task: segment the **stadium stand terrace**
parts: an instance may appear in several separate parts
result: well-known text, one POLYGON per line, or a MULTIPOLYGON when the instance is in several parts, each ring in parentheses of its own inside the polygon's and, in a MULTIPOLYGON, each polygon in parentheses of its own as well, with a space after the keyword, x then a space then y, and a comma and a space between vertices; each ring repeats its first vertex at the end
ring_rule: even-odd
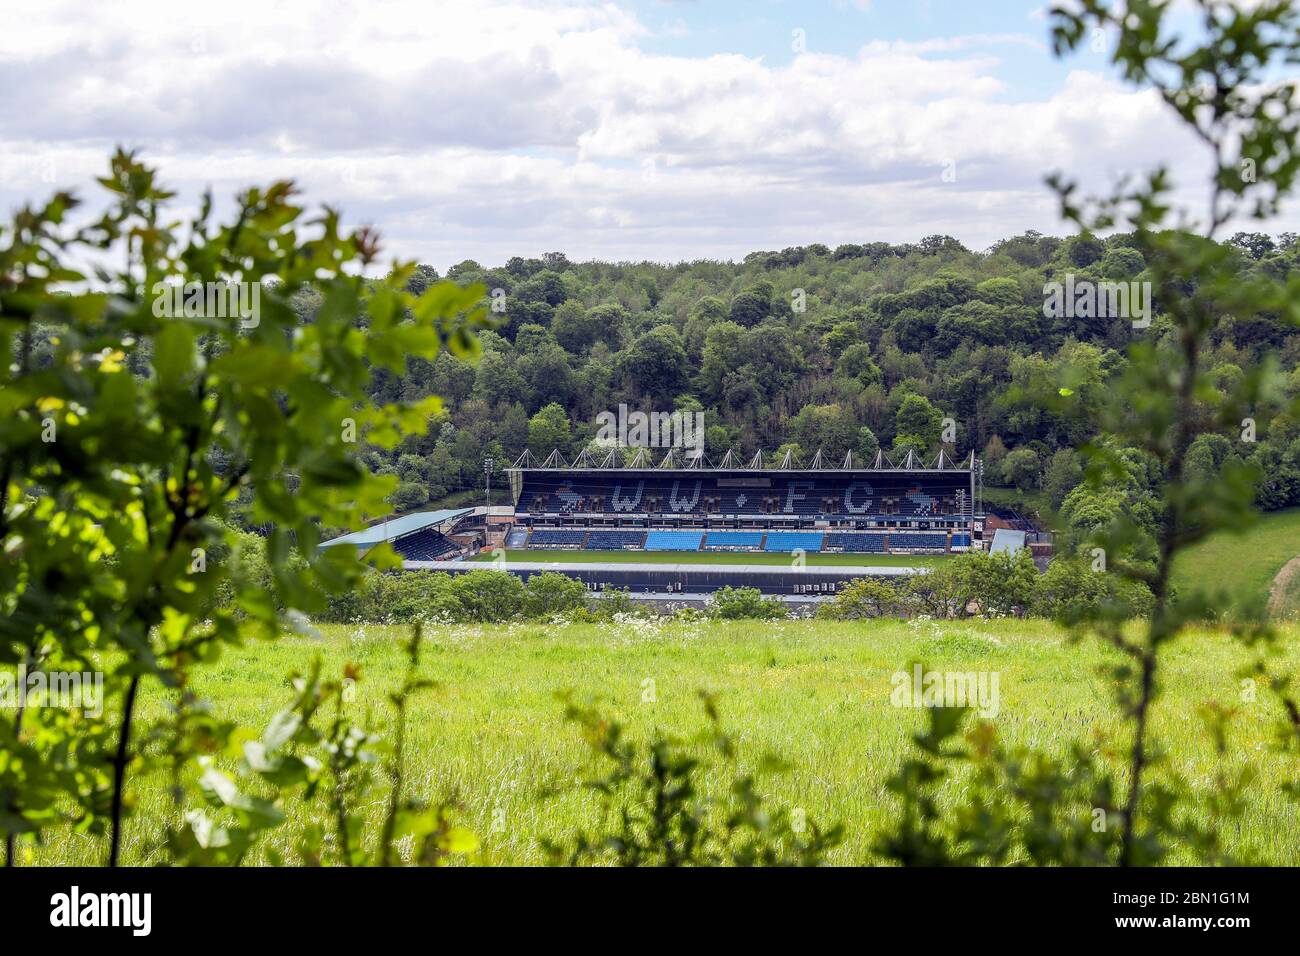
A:
POLYGON ((703 546, 704 550, 724 550, 757 551, 763 547, 764 534, 760 532, 718 531, 711 531, 706 535, 703 546))
POLYGON ((850 454, 839 468, 826 466, 819 452, 807 467, 796 467, 789 454, 778 467, 764 467, 758 454, 746 466, 731 452, 716 467, 702 457, 681 460, 672 450, 655 466, 643 449, 627 466, 613 450, 599 463, 586 451, 571 465, 554 451, 538 466, 526 451, 508 472, 513 496, 515 528, 530 529, 525 547, 584 547, 591 549, 806 551, 826 550, 855 553, 913 552, 934 553, 982 546, 982 518, 978 504, 978 461, 973 454, 958 465, 941 452, 927 466, 911 455, 899 466, 881 452, 870 466, 857 465, 850 454))
POLYGON ((641 549, 645 547, 647 532, 643 530, 594 530, 589 533, 587 540, 587 547, 591 550, 610 550, 641 549))
POLYGON ((320 544, 320 548, 352 546, 361 551, 386 542, 405 560, 422 562, 441 560, 451 557, 461 551, 461 546, 447 536, 459 521, 472 513, 475 509, 447 509, 436 511, 414 513, 383 521, 362 530, 334 538, 320 544))
POLYGON ((469 559, 485 547, 521 550, 647 552, 647 561, 532 562, 508 559, 492 567, 525 579, 535 574, 558 572, 580 581, 592 592, 627 589, 649 601, 702 600, 721 587, 753 587, 792 603, 824 600, 858 577, 927 573, 925 567, 897 567, 865 560, 850 566, 819 566, 796 559, 800 553, 830 552, 869 555, 896 553, 928 555, 984 547, 978 460, 972 455, 961 465, 941 454, 927 465, 910 456, 898 466, 881 453, 872 465, 862 468, 849 456, 841 467, 825 467, 819 454, 805 467, 796 467, 789 454, 778 467, 765 467, 758 454, 745 466, 730 452, 717 467, 701 457, 682 463, 670 451, 656 467, 642 451, 626 467, 612 451, 598 464, 585 454, 571 465, 555 453, 535 467, 527 453, 508 470, 513 506, 423 512, 401 516, 323 543, 321 548, 350 545, 362 550, 387 542, 404 558, 404 567, 463 574, 484 566, 469 559), (764 566, 762 555, 791 554, 790 563, 764 566), (686 552, 704 552, 687 560, 686 552))
POLYGON ((770 552, 792 552, 796 551, 819 552, 822 548, 824 534, 817 532, 772 532, 765 536, 764 550, 770 552))

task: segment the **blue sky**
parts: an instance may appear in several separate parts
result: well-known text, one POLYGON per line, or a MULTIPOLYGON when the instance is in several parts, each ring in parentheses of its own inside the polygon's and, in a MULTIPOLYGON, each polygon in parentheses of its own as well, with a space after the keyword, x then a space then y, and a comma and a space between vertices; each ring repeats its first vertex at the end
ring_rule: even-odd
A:
MULTIPOLYGON (((1052 57, 1043 5, 1005 0, 665 2, 654 0, 407 0, 280 0, 232 0, 176 13, 170 0, 122 0, 114 5, 48 0, 38 5, 0 0, 0 88, 18 93, 0 98, 0 207, 92 181, 115 144, 139 147, 188 202, 210 185, 218 197, 278 178, 295 178, 309 201, 340 206, 349 224, 377 226, 389 254, 446 267, 467 257, 486 263, 558 250, 576 259, 737 259, 753 251, 819 242, 912 241, 933 233, 951 234, 977 250, 1023 230, 1066 231, 1043 176, 1056 170, 1099 192, 1120 176, 1168 163, 1191 215, 1204 200, 1205 154, 1153 94, 1120 83, 1103 53, 1087 49, 1061 62, 1052 57)), ((1290 213, 1269 230, 1297 229, 1290 213)))
POLYGON ((640 0, 629 5, 657 35, 641 45, 646 49, 672 55, 697 57, 728 51, 761 58, 773 65, 793 61, 792 31, 803 29, 807 50, 850 57, 871 41, 915 43, 966 36, 1006 37, 1006 42, 988 44, 1000 48, 1004 56, 992 73, 1008 84, 1010 94, 1039 95, 1059 85, 1070 68, 1051 57, 1048 33, 1047 3, 1020 3, 1013 0, 873 0, 869 3, 855 3, 850 0, 753 0, 749 2, 640 0))

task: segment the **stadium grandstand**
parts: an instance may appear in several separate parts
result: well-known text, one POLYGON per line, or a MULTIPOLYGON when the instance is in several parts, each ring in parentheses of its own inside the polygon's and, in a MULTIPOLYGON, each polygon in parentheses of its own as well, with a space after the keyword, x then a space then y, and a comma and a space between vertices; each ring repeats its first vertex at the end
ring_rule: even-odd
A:
POLYGON ((910 454, 898 465, 881 452, 870 466, 858 466, 850 454, 840 466, 826 466, 819 452, 808 467, 796 467, 789 456, 777 467, 764 467, 758 454, 745 466, 730 452, 716 467, 705 458, 679 459, 670 451, 658 465, 647 460, 644 448, 630 464, 611 451, 599 464, 586 452, 570 465, 555 451, 537 466, 526 451, 508 472, 514 501, 513 526, 505 542, 513 549, 776 552, 902 553, 939 554, 982 547, 982 529, 978 505, 978 462, 972 453, 964 463, 955 463, 942 452, 926 466, 910 454))
POLYGON ((978 458, 956 464, 943 453, 925 465, 910 455, 899 465, 881 453, 870 466, 859 466, 849 455, 840 467, 825 466, 819 453, 806 468, 794 465, 789 454, 777 467, 766 467, 758 454, 746 466, 729 453, 716 467, 703 456, 681 461, 670 451, 658 465, 647 460, 644 449, 628 463, 612 452, 598 463, 585 453, 570 465, 556 452, 535 466, 527 452, 508 470, 512 505, 432 511, 405 515, 326 542, 321 547, 348 545, 363 549, 387 542, 403 559, 403 567, 466 574, 485 566, 471 559, 493 552, 491 568, 527 578, 554 571, 577 579, 592 591, 626 590, 648 601, 702 600, 721 587, 750 587, 793 603, 824 600, 858 577, 927 573, 924 563, 939 555, 984 547, 978 458), (863 555, 859 561, 808 559, 803 555, 863 555), (610 552, 643 552, 645 559, 608 560, 610 552), (916 555, 912 558, 871 561, 883 555, 916 555), (548 552, 589 552, 570 559, 548 552))
POLYGON ((351 546, 363 551, 382 543, 388 543, 403 560, 421 562, 448 560, 462 555, 473 548, 473 540, 464 540, 460 532, 466 519, 485 509, 449 509, 436 511, 412 513, 380 522, 365 529, 322 542, 320 548, 351 546))

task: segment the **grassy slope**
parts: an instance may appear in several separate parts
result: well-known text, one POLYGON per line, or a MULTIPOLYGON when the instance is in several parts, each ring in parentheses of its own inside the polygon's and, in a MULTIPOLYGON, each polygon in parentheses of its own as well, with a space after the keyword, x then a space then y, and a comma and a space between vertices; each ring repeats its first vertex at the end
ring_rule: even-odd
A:
POLYGON ((1183 590, 1200 589, 1226 594, 1225 604, 1244 605, 1251 601, 1266 602, 1272 580, 1287 561, 1300 554, 1300 508, 1263 515, 1251 528, 1241 534, 1219 533, 1188 550, 1179 560, 1174 573, 1175 586, 1183 590))
MULTIPOLYGON (((587 750, 574 729, 563 721, 555 692, 567 688, 594 697, 640 739, 655 729, 689 738, 702 727, 696 689, 717 691, 724 722, 738 737, 742 761, 749 767, 767 750, 784 755, 795 769, 764 784, 764 792, 819 819, 844 821, 850 836, 835 858, 839 863, 869 862, 872 833, 892 820, 896 805, 885 789, 924 713, 890 706, 891 674, 918 658, 933 668, 998 671, 1002 706, 995 722, 1007 741, 1061 750, 1070 738, 1116 744, 1116 709, 1098 668, 1107 654, 1092 642, 1074 646, 1042 622, 872 623, 799 622, 686 624, 657 621, 608 625, 459 627, 433 629, 426 670, 441 688, 419 699, 411 714, 408 782, 421 796, 459 796, 467 823, 484 837, 483 862, 515 864, 540 861, 539 838, 596 824, 596 803, 584 792, 542 798, 541 788, 572 785, 590 768, 587 750), (654 680, 657 702, 641 703, 645 679, 654 680)), ((1241 658, 1233 643, 1219 635, 1196 635, 1172 648, 1165 673, 1167 690, 1153 710, 1153 726, 1177 770, 1206 786, 1216 766, 1195 712, 1211 698, 1242 709, 1229 737, 1234 756, 1255 763, 1263 779, 1249 790, 1246 820, 1224 834, 1233 848, 1275 863, 1300 864, 1300 819, 1274 786, 1292 765, 1279 760, 1265 743, 1275 716, 1271 700, 1240 706, 1234 671, 1241 658)), ((399 628, 331 625, 320 638, 296 637, 231 651, 206 673, 196 690, 215 701, 217 713, 260 728, 290 697, 285 675, 320 653, 330 674, 351 660, 363 667, 357 706, 386 720, 384 696, 400 679, 399 628)), ((148 852, 169 809, 163 777, 134 788, 141 802, 127 835, 126 856, 131 864, 158 860, 148 852)), ((86 863, 101 857, 102 839, 62 834, 37 857, 47 863, 86 863)), ((142 698, 145 718, 160 716, 165 698, 153 689, 142 698)), ((273 842, 288 854, 297 819, 278 831, 273 842)))
MULTIPOLYGON (((713 552, 610 551, 523 550, 509 549, 506 558, 512 561, 557 563, 646 563, 669 564, 679 563, 708 564, 788 566, 793 562, 789 554, 759 552, 713 552)), ((942 560, 944 556, 820 553, 808 553, 806 557, 807 566, 932 566, 942 560)), ((492 554, 484 554, 475 559, 481 561, 491 561, 492 554)))
POLYGON ((1276 618, 1288 618, 1293 619, 1300 618, 1300 562, 1283 576, 1279 586, 1275 604, 1270 603, 1270 614, 1276 618))
POLYGON ((1041 492, 1020 490, 1012 487, 997 487, 986 485, 982 491, 985 502, 999 507, 1012 509, 1025 516, 1030 517, 1048 511, 1047 496, 1041 492))

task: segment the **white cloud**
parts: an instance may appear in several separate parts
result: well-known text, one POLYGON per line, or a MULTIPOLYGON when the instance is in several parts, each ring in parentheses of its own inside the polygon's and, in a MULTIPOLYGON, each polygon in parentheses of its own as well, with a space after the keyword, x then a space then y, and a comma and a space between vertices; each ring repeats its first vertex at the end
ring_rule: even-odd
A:
POLYGON ((1110 176, 1168 160, 1177 171, 1196 172, 1196 148, 1155 98, 1090 72, 1074 72, 1050 98, 1022 99, 995 77, 994 47, 1031 47, 1038 41, 1018 34, 945 38, 921 43, 869 43, 853 57, 806 53, 784 66, 733 53, 691 58, 647 53, 638 46, 651 32, 618 5, 571 2, 395 2, 378 4, 230 1, 179 21, 171 4, 141 0, 107 6, 52 0, 17 14, 0 12, 0 87, 12 93, 0 100, 0 203, 90 180, 114 144, 140 145, 190 199, 208 182, 225 195, 251 183, 292 176, 313 200, 342 205, 350 221, 378 223, 391 252, 445 266, 466 256, 489 262, 558 248, 575 257, 684 259, 739 256, 756 249, 819 241, 912 240, 932 232, 950 232, 977 248, 1025 228, 1059 229, 1042 174, 1058 168, 1101 187, 1110 176), (957 182, 940 179, 948 161, 956 163, 957 182))

